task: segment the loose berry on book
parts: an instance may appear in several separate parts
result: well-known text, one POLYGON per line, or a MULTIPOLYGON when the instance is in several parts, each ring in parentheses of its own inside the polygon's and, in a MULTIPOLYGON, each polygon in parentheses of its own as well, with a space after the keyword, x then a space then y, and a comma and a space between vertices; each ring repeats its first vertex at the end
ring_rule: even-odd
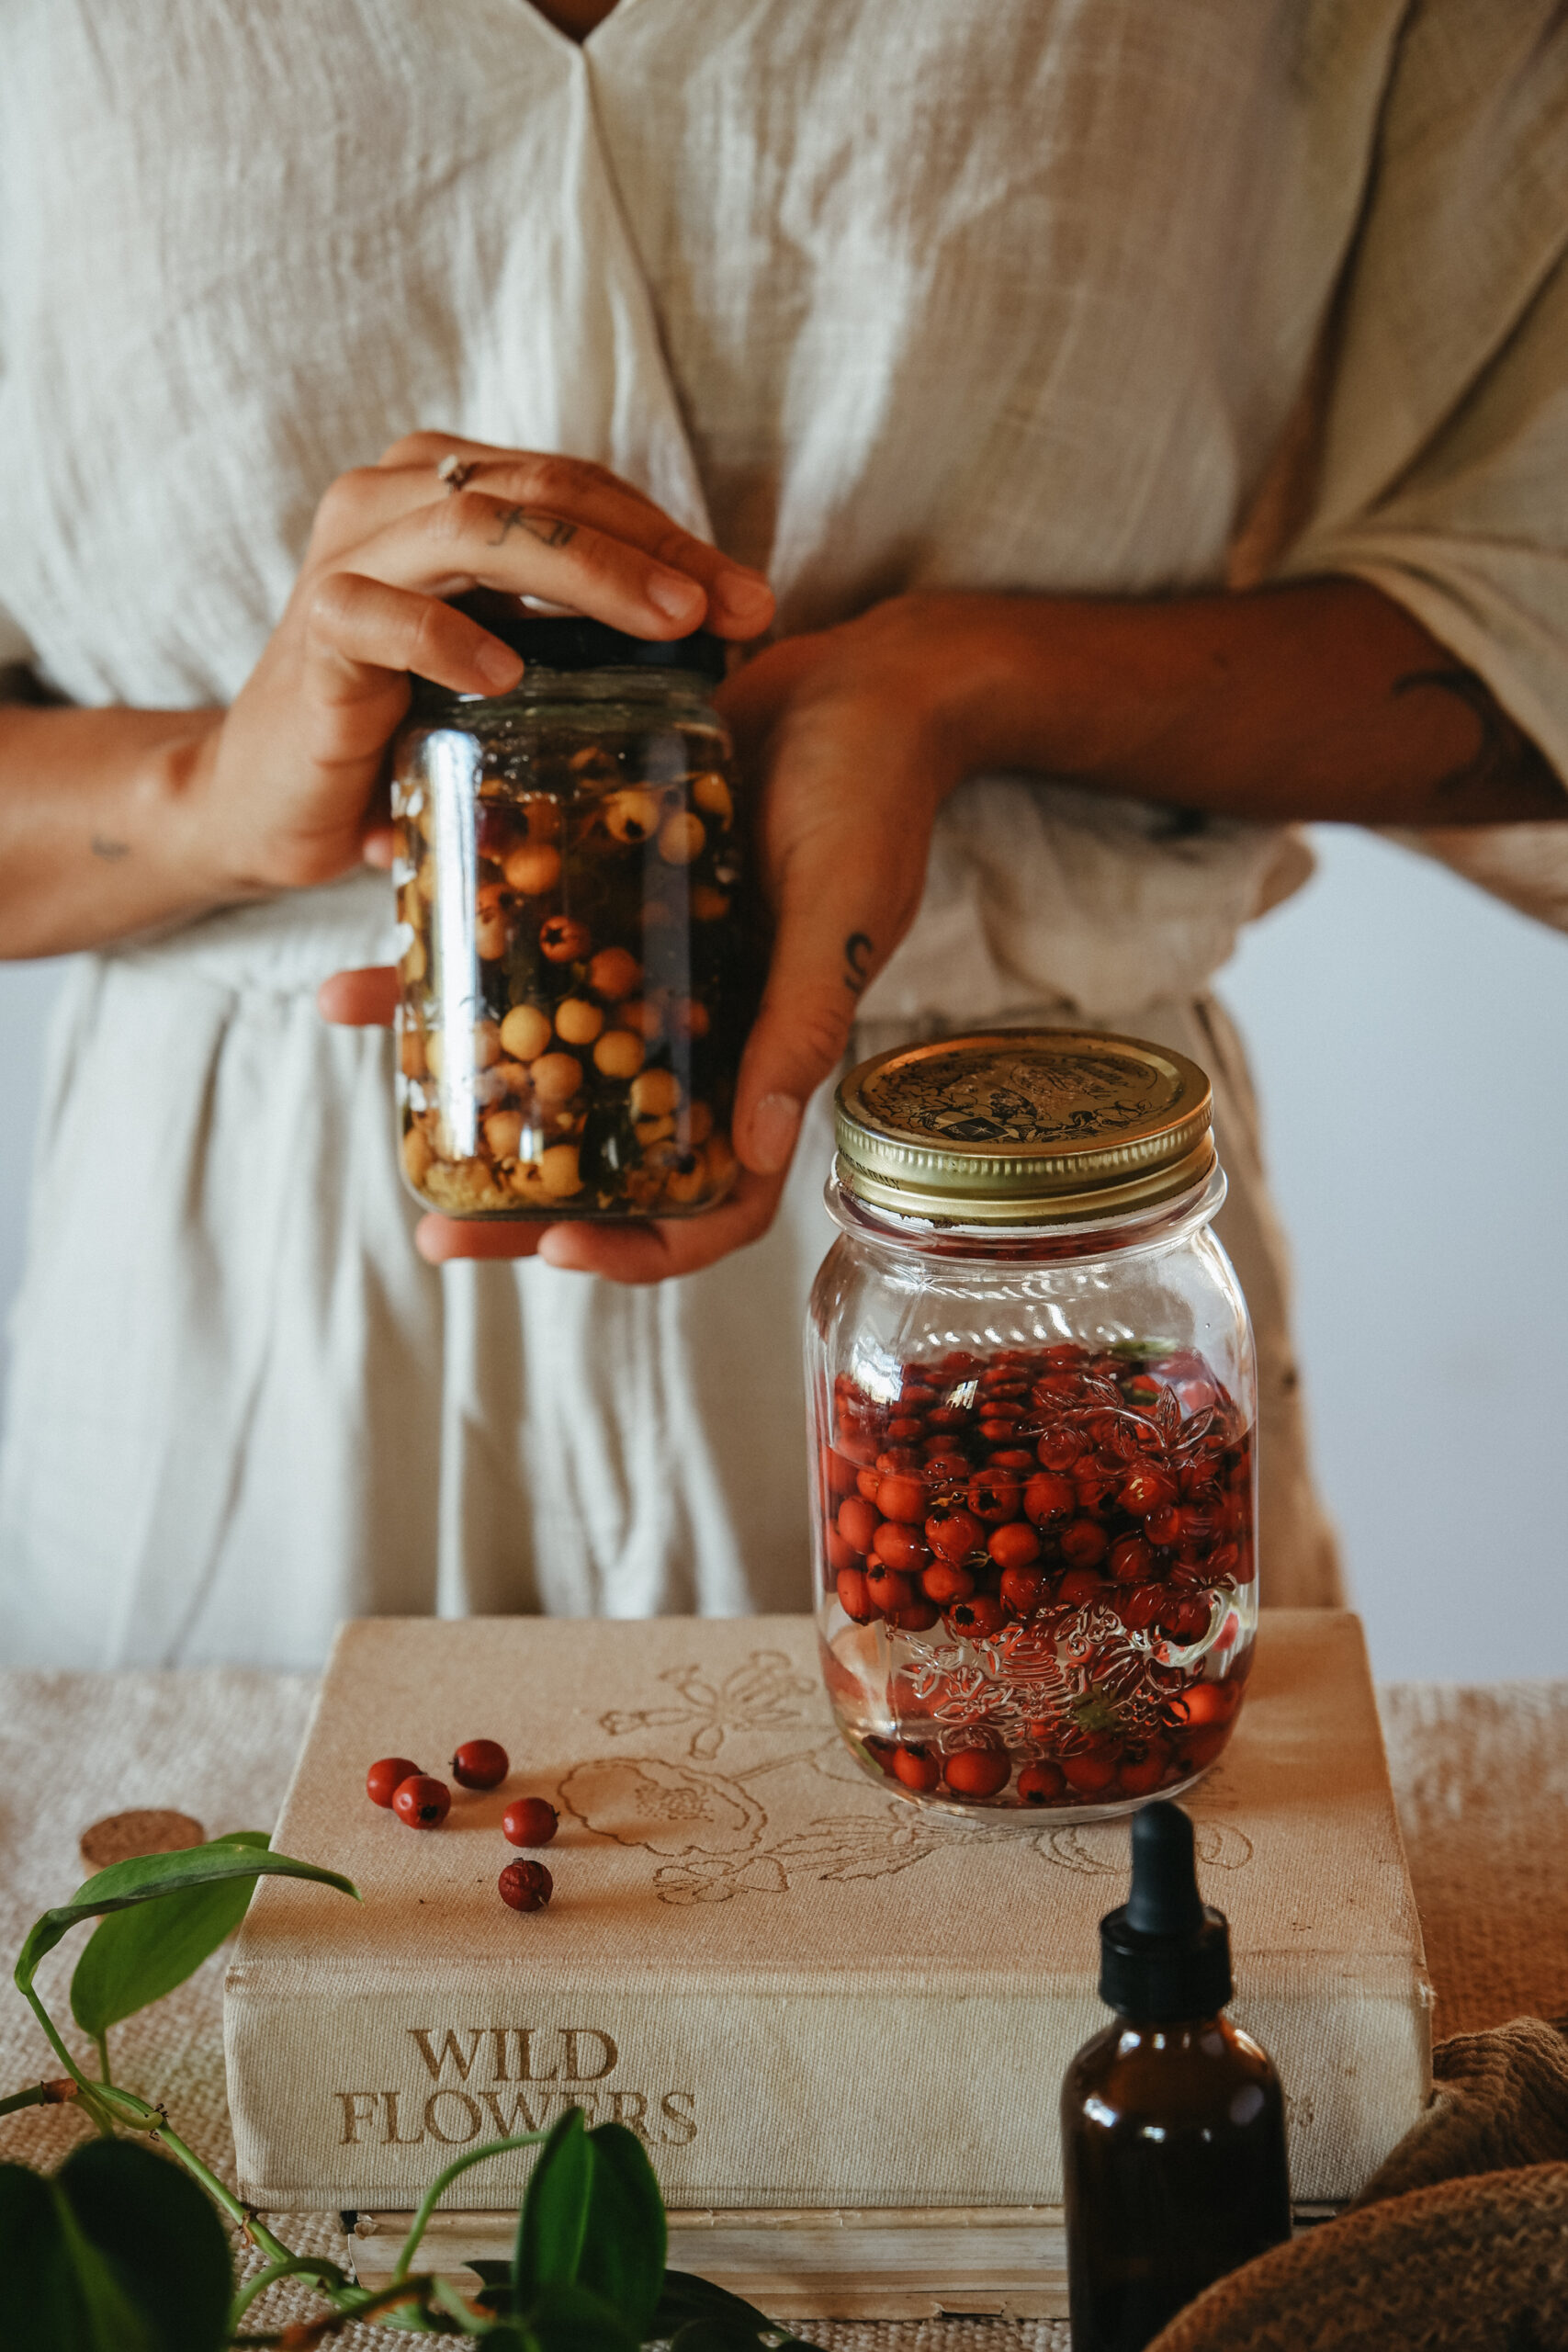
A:
POLYGON ((367 1774, 367 1793, 373 1804, 387 1809, 391 1809, 397 1789, 405 1781, 421 1777, 421 1767, 406 1757, 388 1757, 372 1763, 367 1774))
POLYGON ((399 1818, 408 1826, 420 1828, 438 1828, 445 1821, 450 1809, 451 1796, 447 1784, 431 1776, 416 1775, 401 1781, 394 1793, 392 1806, 399 1818))
POLYGON ((497 1787, 506 1778, 510 1766, 506 1750, 494 1740, 481 1738, 468 1740, 458 1747, 451 1759, 450 1769, 454 1780, 464 1789, 485 1791, 497 1787))
POLYGON ((502 1832, 508 1842, 520 1847, 543 1847, 555 1838, 558 1824, 558 1815, 555 1807, 540 1797, 519 1798, 508 1805, 502 1817, 502 1832))
POLYGON ((553 1891, 553 1876, 544 1865, 527 1860, 509 1863, 500 1873, 498 1886, 502 1898, 510 1907, 521 1912, 531 1912, 543 1908, 549 1903, 553 1891))

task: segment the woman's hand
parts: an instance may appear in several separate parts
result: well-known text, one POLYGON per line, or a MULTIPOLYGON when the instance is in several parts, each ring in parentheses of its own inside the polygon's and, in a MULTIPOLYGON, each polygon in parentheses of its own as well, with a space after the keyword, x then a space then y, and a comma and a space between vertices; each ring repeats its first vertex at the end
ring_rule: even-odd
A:
POLYGON ((378 464, 339 477, 320 504, 304 564, 287 608, 254 673, 201 752, 187 799, 187 820, 198 828, 220 898, 329 882, 362 860, 389 864, 391 834, 377 798, 387 750, 409 703, 411 671, 458 693, 499 694, 518 683, 522 659, 446 600, 478 586, 536 595, 650 639, 675 638, 704 625, 732 639, 759 635, 773 615, 773 595, 762 579, 683 530, 645 496, 599 466, 420 433, 394 446, 378 464), (436 469, 448 457, 460 460, 465 479, 454 487, 436 469))
MULTIPOLYGON (((938 599, 897 598, 842 626, 770 647, 727 684, 716 697, 734 732, 739 761, 760 786, 759 847, 777 928, 764 1000, 743 1058, 732 1135, 742 1174, 728 1200, 699 1217, 621 1226, 566 1221, 545 1227, 423 1217, 417 1244, 427 1259, 542 1257, 549 1262, 635 1283, 696 1271, 761 1236, 774 1216, 807 1099, 842 1059, 859 996, 909 926, 923 888, 931 831, 942 797, 965 770, 961 727, 953 726, 942 682, 951 674, 937 632, 947 626, 938 599)), ((389 1020, 397 1003, 396 975, 382 969, 336 975, 320 994, 326 1018, 361 1023, 389 1020)))
POLYGON ((254 671, 228 711, 0 707, 0 956, 38 956, 92 947, 262 894, 334 880, 361 861, 389 865, 391 838, 378 797, 387 748, 410 699, 412 670, 460 692, 493 694, 515 684, 523 664, 509 649, 444 600, 477 585, 533 594, 653 639, 679 637, 702 625, 732 639, 757 637, 770 624, 774 602, 765 581, 685 532, 641 493, 593 464, 471 443, 432 432, 400 442, 378 464, 341 476, 321 503, 299 579, 254 671), (463 463, 468 479, 454 493, 436 468, 448 456, 463 463))

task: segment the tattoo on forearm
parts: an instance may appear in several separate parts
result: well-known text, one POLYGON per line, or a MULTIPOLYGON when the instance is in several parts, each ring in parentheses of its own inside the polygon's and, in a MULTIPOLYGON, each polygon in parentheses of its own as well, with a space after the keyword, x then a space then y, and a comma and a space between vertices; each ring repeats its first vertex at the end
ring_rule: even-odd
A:
POLYGON ((1480 728, 1480 740, 1474 753, 1438 779, 1433 788, 1434 800, 1439 803, 1476 787, 1505 786, 1531 787, 1553 798, 1561 798, 1562 786, 1551 766, 1532 739, 1501 707, 1484 680, 1472 671, 1459 665, 1411 673, 1396 680, 1392 690, 1396 696, 1427 687, 1446 693, 1462 703, 1472 712, 1480 728))
POLYGON ((130 843, 113 839, 96 833, 91 837, 91 851, 96 857, 111 862, 118 861, 130 854, 130 843))
POLYGON ((521 530, 547 546, 557 548, 563 548, 576 536, 578 526, 565 519, 516 505, 501 509, 498 515, 499 528, 488 543, 492 546, 501 546, 513 530, 521 530))
POLYGON ((851 993, 857 998, 863 992, 869 978, 869 961, 874 950, 874 944, 869 935, 854 931, 847 937, 844 947, 844 984, 851 993))

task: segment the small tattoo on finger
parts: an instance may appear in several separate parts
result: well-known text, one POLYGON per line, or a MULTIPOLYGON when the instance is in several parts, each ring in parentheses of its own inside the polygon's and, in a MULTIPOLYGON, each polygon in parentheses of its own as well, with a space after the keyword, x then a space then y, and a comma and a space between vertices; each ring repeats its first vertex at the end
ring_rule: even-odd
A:
POLYGON ((564 548, 576 536, 578 526, 565 519, 516 505, 500 509, 498 514, 499 529, 487 544, 501 546, 514 530, 521 530, 545 545, 556 548, 564 548))
POLYGON ((849 934, 844 946, 844 984, 852 995, 857 997, 863 992, 869 979, 869 964, 874 949, 874 943, 870 936, 857 931, 849 934))

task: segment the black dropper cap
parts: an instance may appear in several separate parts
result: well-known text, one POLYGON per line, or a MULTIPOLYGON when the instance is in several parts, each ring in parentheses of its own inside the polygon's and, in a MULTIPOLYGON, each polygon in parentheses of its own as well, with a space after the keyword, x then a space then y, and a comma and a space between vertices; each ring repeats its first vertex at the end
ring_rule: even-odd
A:
POLYGON ((525 662, 558 671, 636 667, 686 671, 717 682, 726 675, 727 660, 724 640, 704 629, 675 639, 643 639, 581 615, 540 614, 513 594, 480 587, 448 600, 523 656, 525 662))
POLYGON ((1156 1803, 1138 1812, 1132 1823, 1132 1883, 1128 1904, 1102 1917, 1100 1994, 1110 2007, 1133 2019, 1155 2021, 1210 2018, 1226 2006, 1233 1992, 1227 1921, 1223 1914, 1203 1905, 1197 1886, 1193 1829, 1189 1816, 1174 1803, 1156 1803))

